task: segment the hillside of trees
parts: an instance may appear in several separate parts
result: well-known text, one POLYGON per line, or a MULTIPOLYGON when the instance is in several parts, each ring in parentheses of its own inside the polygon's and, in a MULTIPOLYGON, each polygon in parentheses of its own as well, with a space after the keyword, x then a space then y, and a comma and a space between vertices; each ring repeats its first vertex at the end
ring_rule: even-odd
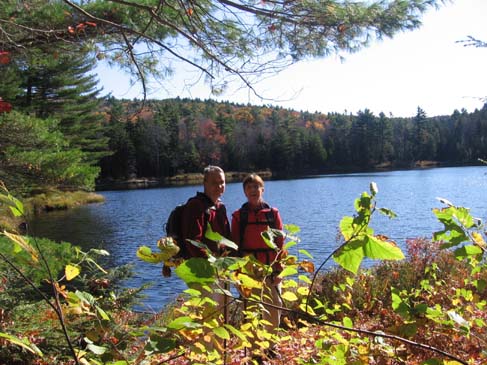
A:
POLYGON ((332 171, 354 171, 384 167, 389 168, 411 168, 424 161, 446 164, 471 164, 487 156, 487 105, 471 113, 464 111, 455 111, 449 116, 428 117, 419 106, 415 118, 388 117, 382 113, 378 117, 368 110, 360 111, 357 115, 333 113, 328 114, 297 111, 269 106, 257 106, 184 99, 138 101, 118 100, 108 97, 103 106, 105 117, 105 135, 109 137, 109 149, 114 153, 101 159, 101 179, 126 179, 132 177, 146 177, 163 178, 180 173, 199 172, 206 164, 217 164, 230 171, 247 171, 269 169, 276 175, 282 177, 313 173, 324 173, 332 171))

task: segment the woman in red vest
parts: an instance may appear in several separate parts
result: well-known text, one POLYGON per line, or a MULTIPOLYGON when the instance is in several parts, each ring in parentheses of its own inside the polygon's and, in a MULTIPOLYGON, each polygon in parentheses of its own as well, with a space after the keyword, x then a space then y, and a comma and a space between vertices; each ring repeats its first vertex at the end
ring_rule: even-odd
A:
MULTIPOLYGON (((256 174, 250 174, 243 180, 243 189, 248 201, 232 214, 232 240, 238 245, 240 256, 252 255, 260 262, 266 265, 270 265, 270 270, 266 271, 258 270, 254 273, 256 280, 263 280, 264 290, 256 290, 252 293, 260 296, 260 300, 278 307, 282 306, 280 282, 281 280, 278 276, 282 269, 282 267, 278 261, 283 249, 284 237, 279 235, 275 237, 273 242, 276 248, 269 247, 264 240, 261 234, 270 228, 282 230, 283 225, 278 209, 271 207, 263 200, 264 186, 264 182, 260 176, 256 174)), ((267 306, 261 317, 272 324, 272 328, 268 329, 273 332, 276 331, 280 324, 280 310, 274 307, 267 306)))

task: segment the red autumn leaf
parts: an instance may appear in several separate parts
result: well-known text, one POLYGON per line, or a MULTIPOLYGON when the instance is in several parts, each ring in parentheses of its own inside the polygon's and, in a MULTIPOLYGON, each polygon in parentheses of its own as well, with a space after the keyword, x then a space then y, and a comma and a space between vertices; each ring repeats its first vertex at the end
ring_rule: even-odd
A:
POLYGON ((10 63, 10 52, 6 51, 0 51, 0 64, 5 65, 9 63, 10 63))
POLYGON ((2 98, 0 98, 0 113, 6 112, 10 112, 12 110, 12 106, 11 104, 7 102, 2 100, 2 98))

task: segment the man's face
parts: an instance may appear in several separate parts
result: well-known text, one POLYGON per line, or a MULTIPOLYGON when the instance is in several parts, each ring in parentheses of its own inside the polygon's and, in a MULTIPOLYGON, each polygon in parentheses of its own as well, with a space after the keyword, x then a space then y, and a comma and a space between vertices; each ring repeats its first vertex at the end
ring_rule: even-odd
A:
POLYGON ((204 182, 204 192, 212 201, 216 203, 223 194, 225 190, 225 177, 223 173, 217 172, 213 172, 209 174, 204 182))

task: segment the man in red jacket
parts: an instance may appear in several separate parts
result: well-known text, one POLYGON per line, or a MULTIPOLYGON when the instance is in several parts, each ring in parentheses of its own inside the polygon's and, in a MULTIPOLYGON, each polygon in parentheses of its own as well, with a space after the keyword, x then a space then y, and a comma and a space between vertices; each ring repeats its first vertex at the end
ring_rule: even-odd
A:
MULTIPOLYGON (((204 192, 198 192, 196 196, 190 199, 187 203, 182 214, 182 237, 185 243, 188 258, 203 258, 207 257, 207 251, 203 248, 197 247, 186 240, 188 239, 204 243, 213 254, 218 257, 224 253, 225 247, 221 247, 217 242, 212 241, 205 237, 205 233, 209 224, 213 231, 218 233, 226 238, 230 239, 230 227, 226 212, 225 206, 220 199, 225 190, 225 177, 224 172, 219 166, 209 166, 204 169, 204 180, 203 182, 204 192)), ((213 292, 208 293, 204 287, 198 284, 191 286, 195 289, 200 291, 202 296, 208 296, 216 302, 217 306, 203 304, 204 313, 203 314, 205 318, 210 318, 215 316, 218 320, 227 323, 228 319, 228 301, 226 296, 221 293, 221 289, 227 289, 226 284, 216 280, 212 287, 213 292), (223 319, 219 316, 223 313, 223 319)), ((210 351, 214 349, 215 345, 221 349, 222 345, 219 343, 209 343, 206 349, 210 351)), ((217 342, 216 336, 208 336, 213 342, 217 342)), ((227 346, 225 342, 223 348, 227 346)))
POLYGON ((230 238, 230 227, 226 212, 226 208, 220 199, 225 190, 225 178, 224 171, 219 167, 210 165, 204 169, 204 180, 203 182, 204 192, 198 192, 196 196, 190 199, 187 204, 182 215, 182 237, 186 245, 189 257, 207 257, 205 249, 194 246, 186 241, 188 239, 203 243, 210 249, 212 253, 218 256, 222 253, 222 248, 219 247, 217 243, 210 240, 205 237, 205 233, 207 225, 211 225, 212 230, 219 233, 226 238, 230 238))

